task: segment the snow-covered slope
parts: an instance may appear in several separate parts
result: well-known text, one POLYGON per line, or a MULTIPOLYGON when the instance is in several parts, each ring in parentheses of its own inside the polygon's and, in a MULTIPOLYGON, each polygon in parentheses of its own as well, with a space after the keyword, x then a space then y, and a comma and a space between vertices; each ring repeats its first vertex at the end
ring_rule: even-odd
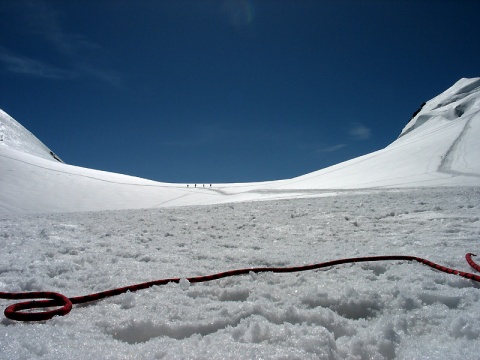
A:
POLYGON ((28 130, 5 112, 0 109, 0 145, 28 154, 55 161, 62 161, 53 152, 28 130))
POLYGON ((419 113, 406 125, 398 139, 384 149, 287 181, 280 187, 306 188, 337 188, 350 189, 355 188, 468 185, 480 185, 480 78, 462 79, 443 93, 426 103, 419 113))
POLYGON ((398 139, 384 149, 308 174, 292 179, 259 183, 227 184, 215 184, 211 187, 195 188, 186 184, 170 184, 63 164, 44 144, 4 112, 0 112, 0 185, 0 213, 62 212, 146 208, 185 205, 199 205, 240 201, 313 196, 320 196, 335 190, 389 187, 447 186, 480 186, 480 103, 480 78, 460 80, 446 91, 429 101, 404 128, 398 139))

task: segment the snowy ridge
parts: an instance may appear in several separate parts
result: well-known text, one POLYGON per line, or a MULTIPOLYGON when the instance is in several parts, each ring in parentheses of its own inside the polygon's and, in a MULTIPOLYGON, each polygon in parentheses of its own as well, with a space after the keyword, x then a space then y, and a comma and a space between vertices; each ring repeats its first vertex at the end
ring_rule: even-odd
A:
POLYGON ((467 79, 463 78, 456 83, 444 92, 427 102, 417 114, 410 121, 401 132, 400 137, 415 129, 422 125, 427 121, 435 117, 451 120, 461 117, 465 114, 477 112, 480 110, 479 100, 480 84, 480 78, 467 79))
POLYGON ((28 130, 5 112, 0 109, 0 146, 5 146, 11 149, 17 150, 24 153, 50 160, 54 160, 56 159, 52 156, 53 152, 28 130))
POLYGON ((214 204, 232 202, 318 196, 324 196, 341 190, 383 188, 447 186, 478 186, 480 182, 480 141, 480 78, 462 79, 444 92, 426 103, 419 113, 404 128, 399 138, 384 149, 311 173, 291 179, 258 183, 228 184, 215 184, 211 187, 192 188, 184 184, 169 184, 63 164, 44 144, 4 112, 0 113, 3 138, 0 148, 0 164, 1 170, 0 213, 64 212, 146 208, 172 206, 214 204))

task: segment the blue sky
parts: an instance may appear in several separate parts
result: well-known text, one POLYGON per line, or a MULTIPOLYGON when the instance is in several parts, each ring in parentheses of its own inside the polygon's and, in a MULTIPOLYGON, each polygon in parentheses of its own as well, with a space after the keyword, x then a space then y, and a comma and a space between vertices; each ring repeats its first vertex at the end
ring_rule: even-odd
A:
POLYGON ((73 0, 17 1, 0 0, 0 107, 27 128, 69 164, 128 174, 160 181, 186 183, 209 183, 272 180, 299 176, 380 149, 394 141, 420 104, 443 91, 461 77, 480 77, 480 28, 478 24, 480 1, 445 0, 419 1, 342 0, 328 1, 237 0, 145 1, 108 0, 88 1, 73 0))

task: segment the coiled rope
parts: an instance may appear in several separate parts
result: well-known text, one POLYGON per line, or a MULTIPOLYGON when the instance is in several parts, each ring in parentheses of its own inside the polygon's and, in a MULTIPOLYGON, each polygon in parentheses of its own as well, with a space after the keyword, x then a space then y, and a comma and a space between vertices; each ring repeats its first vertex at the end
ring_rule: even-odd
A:
MULTIPOLYGON (((35 300, 13 304, 7 307, 4 312, 5 316, 10 319, 20 321, 38 321, 47 320, 57 315, 67 315, 71 310, 73 304, 78 304, 96 301, 121 294, 129 291, 132 292, 151 287, 171 283, 179 283, 182 278, 158 279, 157 280, 114 289, 88 295, 69 298, 57 292, 32 292, 20 293, 0 292, 0 298, 7 299, 46 299, 44 300, 35 300), (27 310, 45 308, 51 307, 59 307, 59 308, 36 312, 20 311, 27 310)), ((326 262, 302 266, 292 267, 269 267, 249 268, 233 270, 204 276, 192 277, 185 279, 192 283, 205 282, 227 277, 248 274, 251 272, 256 273, 266 272, 281 273, 305 271, 329 267, 342 264, 363 262, 384 261, 416 261, 425 265, 443 272, 460 276, 475 281, 480 282, 480 276, 473 274, 445 267, 419 257, 399 255, 394 255, 390 256, 377 256, 340 259, 326 262)), ((466 253, 466 260, 471 267, 480 272, 480 265, 474 262, 472 258, 476 254, 466 253)))

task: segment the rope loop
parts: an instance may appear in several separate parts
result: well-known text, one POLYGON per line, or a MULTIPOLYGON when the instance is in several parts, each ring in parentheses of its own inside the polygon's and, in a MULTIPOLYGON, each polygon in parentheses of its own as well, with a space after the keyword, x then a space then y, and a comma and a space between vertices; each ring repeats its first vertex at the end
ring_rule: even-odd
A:
POLYGON ((0 298, 7 298, 7 296, 1 296, 7 294, 12 294, 11 299, 49 299, 47 300, 36 300, 17 303, 7 307, 4 312, 5 316, 10 319, 20 321, 38 321, 47 320, 57 315, 63 316, 69 313, 72 308, 72 303, 69 298, 59 293, 53 292, 39 292, 17 293, 4 293, 0 292, 0 298), (58 307, 60 308, 36 312, 26 312, 20 310, 49 308, 52 307, 58 307))
MULTIPOLYGON (((57 292, 36 292, 18 293, 0 292, 0 298, 7 299, 46 299, 21 302, 8 306, 4 312, 5 316, 10 319, 20 321, 38 321, 47 320, 57 315, 63 316, 69 313, 72 308, 72 304, 78 304, 100 300, 107 297, 115 296, 128 291, 132 292, 147 288, 156 285, 164 285, 171 282, 179 283, 180 278, 172 278, 170 279, 162 279, 109 290, 98 293, 69 298, 57 292), (58 309, 51 309, 44 311, 35 312, 22 310, 41 309, 55 307, 58 309)), ((280 273, 306 271, 334 266, 342 264, 353 263, 379 261, 416 261, 430 267, 443 272, 463 277, 475 281, 480 282, 480 275, 470 273, 448 268, 425 259, 413 256, 403 255, 387 255, 385 256, 375 256, 339 259, 331 261, 295 267, 277 267, 249 268, 233 270, 209 275, 186 278, 192 283, 206 282, 232 276, 244 275, 252 272, 256 273, 267 272, 280 273)), ((474 262, 472 258, 476 254, 466 253, 466 260, 471 267, 480 272, 480 265, 474 262)))

